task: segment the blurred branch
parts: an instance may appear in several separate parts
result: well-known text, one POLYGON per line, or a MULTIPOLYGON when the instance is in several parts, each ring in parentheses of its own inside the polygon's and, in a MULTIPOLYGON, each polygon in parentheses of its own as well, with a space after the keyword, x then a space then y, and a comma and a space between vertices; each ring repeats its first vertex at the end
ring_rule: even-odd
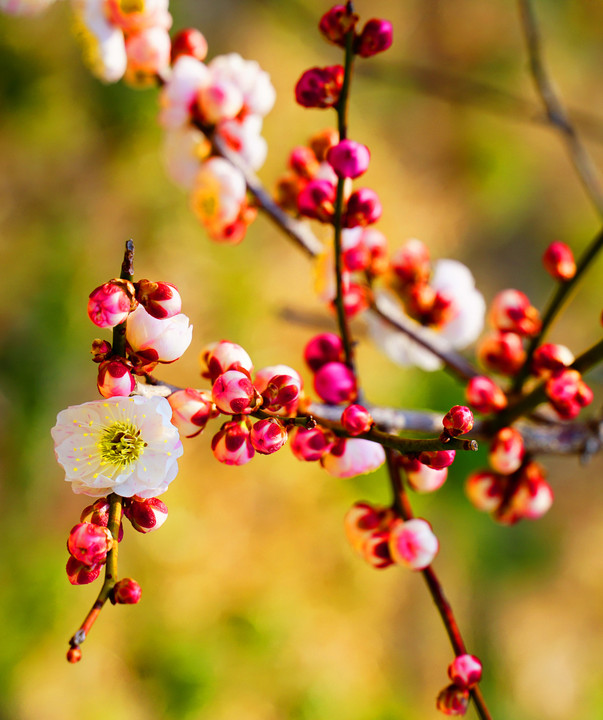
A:
POLYGON ((537 90, 545 107, 547 117, 551 125, 559 131, 564 141, 571 160, 578 175, 590 199, 601 217, 603 217, 603 192, 598 172, 576 131, 554 88, 544 63, 541 42, 541 38, 535 14, 530 0, 518 0, 522 27, 526 40, 532 76, 537 90))

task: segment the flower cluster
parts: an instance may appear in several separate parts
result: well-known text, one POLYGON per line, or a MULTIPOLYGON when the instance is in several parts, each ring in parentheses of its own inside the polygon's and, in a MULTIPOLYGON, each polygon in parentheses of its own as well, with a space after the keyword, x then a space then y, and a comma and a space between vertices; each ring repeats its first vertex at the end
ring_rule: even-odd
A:
POLYGON ((206 65, 196 47, 185 41, 178 42, 178 35, 173 44, 177 49, 170 75, 161 91, 159 121, 165 130, 165 156, 168 173, 175 182, 190 192, 192 208, 200 221, 214 240, 235 244, 243 239, 247 227, 255 216, 255 211, 247 201, 245 180, 241 172, 227 161, 213 153, 212 138, 217 137, 250 168, 257 170, 264 164, 268 146, 261 133, 263 119, 275 102, 275 92, 268 75, 256 62, 245 60, 236 53, 218 56, 206 65))
POLYGON ((448 668, 448 673, 451 683, 440 692, 437 699, 437 707, 443 714, 457 716, 465 714, 469 704, 470 692, 481 680, 482 672, 482 665, 479 659, 473 655, 464 653, 456 656, 448 668))

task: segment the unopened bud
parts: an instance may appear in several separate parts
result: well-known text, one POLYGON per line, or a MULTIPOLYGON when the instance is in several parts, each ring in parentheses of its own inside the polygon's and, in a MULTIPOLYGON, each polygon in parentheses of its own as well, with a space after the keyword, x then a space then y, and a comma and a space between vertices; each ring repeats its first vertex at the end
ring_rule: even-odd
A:
POLYGON ((257 408, 262 403, 262 398, 248 376, 242 372, 235 370, 229 370, 218 377, 212 387, 212 400, 220 411, 227 414, 248 414, 257 408))
POLYGON ((295 89, 296 102, 304 107, 311 108, 323 108, 332 107, 337 104, 343 86, 344 68, 340 65, 321 67, 313 67, 304 72, 296 84, 295 89))
POLYGON ((95 339, 92 343, 91 353, 93 362, 97 363, 101 363, 108 359, 112 349, 111 343, 105 340, 95 339))
POLYGON ((466 389, 466 397, 468 402, 478 412, 486 414, 503 410, 508 404, 507 398, 501 388, 489 378, 485 376, 478 376, 471 378, 466 389))
POLYGON ((357 404, 353 404, 345 408, 341 417, 341 422, 345 430, 352 435, 360 435, 369 431, 374 424, 374 420, 368 410, 362 406, 357 404))
POLYGON ((423 242, 417 239, 410 239, 401 247, 395 252, 391 260, 391 266, 397 278, 403 286, 412 285, 418 283, 427 283, 431 274, 431 267, 428 248, 423 242))
POLYGON ((460 687, 455 684, 451 684, 440 692, 437 698, 436 705, 437 709, 444 714, 450 716, 461 716, 465 715, 469 705, 470 693, 468 689, 460 687))
POLYGON ((350 367, 343 363, 339 362, 330 362, 320 367, 314 377, 314 386, 315 390, 322 400, 330 404, 335 404, 348 403, 356 399, 357 393, 357 386, 354 373, 350 367))
POLYGON ((171 51, 171 61, 173 65, 179 56, 185 55, 189 55, 202 62, 207 55, 208 49, 208 45, 206 40, 202 33, 196 29, 188 28, 179 32, 172 38, 171 51))
POLYGON ((483 512, 495 512, 501 505, 508 482, 506 477, 494 472, 487 470, 472 473, 468 477, 465 484, 465 491, 468 498, 473 505, 479 510, 483 512))
POLYGON ((74 664, 80 661, 82 657, 82 653, 79 646, 74 646, 69 649, 66 656, 68 662, 74 664))
POLYGON ((172 317, 180 313, 182 308, 182 303, 180 295, 177 289, 173 284, 164 282, 154 282, 144 279, 136 283, 136 299, 146 310, 150 315, 158 319, 164 319, 172 317))
POLYGON ((134 391, 136 384, 134 378, 126 361, 118 357, 115 357, 100 364, 98 370, 97 387, 99 392, 103 397, 107 398, 119 396, 124 397, 129 396, 134 391))
POLYGON ((344 519, 344 527, 347 539, 352 547, 358 554, 362 555, 364 543, 369 535, 376 531, 388 530, 395 516, 390 508, 381 507, 375 506, 367 502, 357 502, 347 512, 344 519))
POLYGON ((168 514, 168 510, 167 505, 156 497, 146 498, 142 498, 138 496, 133 496, 125 501, 124 513, 131 523, 134 529, 141 533, 145 534, 161 527, 166 521, 168 514))
POLYGON ((443 425, 448 434, 452 437, 456 437, 463 434, 470 432, 474 424, 474 419, 473 414, 469 408, 465 406, 454 405, 443 418, 443 425))
POLYGON ((393 32, 392 25, 388 20, 372 18, 366 23, 356 42, 355 48, 355 52, 363 58, 371 57, 388 49, 391 45, 393 41, 393 32))
POLYGON ((326 156, 329 148, 335 145, 339 140, 339 135, 337 130, 333 128, 326 128, 316 133, 310 138, 309 145, 311 149, 314 153, 318 161, 322 162, 326 161, 326 156))
POLYGON ((297 175, 306 180, 310 180, 314 178, 320 169, 320 164, 311 148, 304 146, 298 146, 293 149, 289 156, 289 166, 297 175))
POLYGON ((432 468, 420 462, 417 458, 405 456, 400 456, 399 463, 404 470, 406 474, 409 486, 415 491, 421 493, 427 493, 432 492, 440 488, 446 480, 448 471, 447 467, 439 469, 432 468))
POLYGON ((225 464, 239 466, 245 464, 251 460, 255 454, 255 450, 251 442, 250 435, 250 424, 247 418, 224 423, 218 432, 212 439, 211 445, 212 451, 217 460, 225 464))
POLYGON ((510 376, 515 375, 524 363, 526 355, 521 337, 517 333, 496 331, 486 336, 479 345, 477 353, 480 361, 485 367, 495 372, 510 376))
POLYGON ((102 328, 112 328, 124 322, 135 304, 133 284, 126 281, 115 280, 103 284, 90 293, 88 305, 88 315, 93 323, 102 328))
POLYGON ((348 32, 353 31, 358 19, 358 15, 349 11, 347 5, 335 5, 326 12, 321 18, 319 24, 320 31, 327 40, 332 43, 341 47, 345 47, 345 38, 348 32))
POLYGON ((91 583, 98 578, 101 572, 103 565, 99 563, 95 565, 88 565, 79 561, 75 557, 70 556, 66 565, 66 570, 69 581, 72 585, 82 585, 91 583))
POLYGON ((78 561, 86 565, 91 566, 104 563, 106 560, 107 554, 111 549, 113 545, 113 539, 110 531, 105 527, 88 522, 83 522, 74 526, 70 532, 67 545, 70 554, 78 561))
POLYGON ((470 688, 480 682, 482 673, 482 664, 478 658, 469 654, 463 654, 456 657, 452 663, 448 666, 448 674, 452 682, 459 687, 464 688, 470 688))
POLYGON ((322 333, 313 337, 306 345, 304 352, 304 359, 311 370, 315 372, 322 366, 330 362, 342 362, 344 359, 344 352, 343 343, 340 337, 333 333, 322 333))
POLYGON ((172 409, 172 422, 178 429, 181 436, 191 438, 201 433, 210 418, 214 417, 218 414, 209 393, 190 388, 186 388, 170 394, 167 399, 172 409))
POLYGON ((561 242, 557 241, 549 245, 543 256, 543 263, 544 267, 554 279, 564 282, 573 278, 576 272, 576 265, 572 251, 569 246, 561 242))
MULTIPOLYGON (((80 522, 85 523, 87 522, 107 528, 108 526, 110 510, 110 504, 108 498, 104 497, 98 499, 92 504, 84 508, 80 516, 80 522)), ((123 524, 120 522, 118 534, 118 542, 121 542, 123 538, 123 524)))
POLYGON ((275 418, 267 418, 257 421, 252 427, 250 436, 251 442, 255 450, 261 454, 271 454, 279 450, 286 443, 288 435, 287 431, 280 421, 275 418))
POLYGON ((218 376, 230 370, 237 370, 246 374, 249 378, 253 370, 253 364, 249 355, 241 346, 235 343, 227 341, 220 341, 205 348, 202 352, 200 357, 202 368, 202 376, 208 378, 214 383, 218 376))
POLYGON ((442 469, 451 465, 455 458, 456 451, 452 450, 445 450, 441 451, 425 451, 418 454, 418 461, 429 467, 435 469, 442 469))
POLYGON ((541 323, 538 310, 532 306, 528 297, 523 293, 514 289, 506 289, 497 294, 492 303, 489 315, 490 322, 495 329, 505 332, 512 332, 522 336, 534 336, 540 331, 541 323))
POLYGON ((329 149, 327 156, 327 160, 339 178, 356 178, 365 173, 368 168, 370 160, 370 151, 366 146, 353 140, 345 139, 329 149))
POLYGON ((488 456, 490 464, 495 471, 503 475, 509 475, 518 470, 522 463, 525 453, 523 438, 520 432, 514 428, 510 427, 505 427, 498 431, 492 440, 488 456))
POLYGON ((297 202, 297 207, 300 214, 312 219, 316 219, 322 222, 329 222, 333 219, 336 189, 331 181, 323 179, 314 179, 307 183, 298 195, 297 202))
POLYGON ((131 578, 124 578, 116 583, 113 589, 113 598, 116 604, 136 604, 140 601, 142 592, 139 584, 131 578))
POLYGON ((348 228, 370 225, 378 221, 382 213, 382 205, 376 192, 369 188, 360 188, 351 193, 348 199, 346 208, 342 219, 343 227, 348 228))
POLYGON ((439 543, 428 522, 420 518, 415 518, 405 521, 398 519, 393 522, 391 527, 389 544, 391 555, 395 562, 414 570, 421 570, 429 566, 437 554, 439 547, 439 543))
POLYGON ((320 460, 333 446, 334 442, 334 437, 332 433, 317 425, 316 427, 309 429, 298 427, 294 429, 290 435, 290 446, 293 453, 298 460, 311 462, 320 460))
POLYGON ((276 375, 269 379, 265 387, 261 392, 263 400, 263 408, 273 412, 277 411, 283 407, 292 407, 298 400, 301 388, 301 382, 296 372, 296 376, 285 374, 276 375))
POLYGON ((553 372, 562 370, 572 364, 575 358, 572 352, 565 346, 558 344, 546 343, 535 349, 532 359, 532 372, 536 375, 541 377, 550 375, 553 372))

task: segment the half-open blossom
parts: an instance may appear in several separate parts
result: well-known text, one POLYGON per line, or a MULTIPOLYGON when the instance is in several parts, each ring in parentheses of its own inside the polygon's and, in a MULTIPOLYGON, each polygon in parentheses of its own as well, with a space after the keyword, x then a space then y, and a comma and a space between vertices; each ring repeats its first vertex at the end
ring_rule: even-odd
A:
POLYGON ((273 107, 276 97, 276 92, 271 82, 269 74, 261 68, 256 61, 245 59, 236 53, 215 56, 208 66, 213 81, 226 81, 231 82, 238 87, 242 94, 243 100, 243 114, 264 117, 273 107))
POLYGON ((217 411, 209 393, 190 388, 186 388, 173 392, 166 398, 172 408, 172 422, 177 428, 181 435, 188 438, 192 438, 201 433, 210 418, 217 415, 217 411))
POLYGON ((361 57, 366 58, 373 56, 388 49, 391 45, 393 41, 393 33, 392 24, 387 20, 374 18, 367 21, 356 42, 355 50, 361 57))
POLYGON ((136 384, 133 376, 126 362, 122 359, 118 357, 114 357, 105 361, 100 364, 98 369, 97 386, 100 394, 106 398, 117 396, 127 396, 134 391, 136 384))
POLYGON ((236 221, 246 197, 246 183, 241 171, 224 159, 219 157, 212 157, 203 163, 200 170, 195 179, 195 183, 192 190, 191 201, 192 208, 200 221, 212 233, 236 221))
POLYGON ((164 128, 173 130, 181 128, 189 123, 192 109, 198 95, 200 88, 210 82, 210 72, 206 65, 188 54, 179 57, 174 64, 169 78, 161 90, 159 97, 160 108, 159 121, 164 128))
POLYGON ((113 588, 113 598, 116 604, 136 604, 140 601, 142 592, 139 584, 131 578, 125 578, 118 581, 113 588))
POLYGON ((494 328, 501 331, 517 333, 518 335, 531 337, 537 334, 541 327, 541 322, 539 312, 531 303, 528 297, 523 293, 515 289, 508 289, 500 292, 495 296, 490 309, 489 320, 494 328))
POLYGON ((168 70, 170 63, 171 45, 169 33, 164 27, 152 26, 128 35, 125 42, 127 65, 123 80, 136 87, 142 87, 155 83, 157 75, 161 76, 168 70))
POLYGON ((129 315, 126 326, 126 340, 134 352, 140 355, 150 362, 170 363, 178 359, 186 351, 192 340, 192 327, 187 316, 181 313, 172 317, 164 319, 157 319, 150 315, 140 304, 136 310, 129 315))
POLYGON ((177 473, 177 460, 183 452, 177 429, 171 424, 172 409, 165 398, 133 396, 128 398, 116 397, 69 407, 58 414, 57 423, 52 430, 57 460, 66 472, 65 480, 72 483, 73 492, 98 497, 105 496, 113 492, 124 497, 134 496, 153 497, 164 492, 177 473))
POLYGON ((391 525, 389 545, 392 557, 395 562, 414 570, 421 570, 429 566, 435 557, 439 549, 439 543, 428 522, 420 518, 414 518, 406 521, 399 519, 395 520, 391 525))
MULTIPOLYGON (((405 326, 409 326, 414 334, 425 341, 428 345, 443 351, 452 349, 461 350, 477 339, 483 327, 485 312, 485 300, 475 286, 474 278, 466 266, 456 260, 438 260, 434 266, 434 272, 429 284, 436 292, 445 293, 452 301, 452 311, 441 325, 433 326, 424 326, 410 318, 402 306, 392 294, 382 291, 375 292, 375 300, 379 309, 394 320, 398 320, 405 326)), ((388 357, 400 365, 415 365, 427 371, 439 370, 443 365, 442 359, 381 318, 369 314, 368 319, 371 336, 388 357)))
POLYGON ((570 247, 562 242, 557 241, 551 243, 548 247, 543 256, 543 264, 545 268, 554 279, 561 281, 567 281, 573 278, 576 272, 576 265, 572 251, 570 247))
POLYGON ((466 653, 456 657, 448 668, 448 673, 449 677, 454 684, 460 687, 466 688, 470 688, 477 684, 481 680, 482 670, 482 665, 479 659, 472 655, 466 653))
POLYGON ((166 504, 157 497, 144 498, 135 496, 124 503, 124 513, 136 531, 144 534, 160 528, 165 522, 168 516, 168 508, 166 504))
POLYGON ((468 498, 473 505, 479 510, 485 512, 493 512, 499 508, 503 500, 504 495, 508 482, 506 477, 490 470, 484 470, 475 472, 469 475, 465 483, 465 491, 468 498))
POLYGON ((339 438, 331 449, 320 460, 322 467, 331 475, 341 478, 346 478, 375 471, 385 462, 385 452, 382 446, 374 442, 359 438, 348 439, 339 438))

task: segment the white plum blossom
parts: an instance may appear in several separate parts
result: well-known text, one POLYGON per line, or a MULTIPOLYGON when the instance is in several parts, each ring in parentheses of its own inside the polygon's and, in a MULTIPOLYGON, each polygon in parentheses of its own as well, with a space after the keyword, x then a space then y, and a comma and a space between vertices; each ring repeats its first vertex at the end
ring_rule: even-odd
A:
POLYGON ((234 222, 239 215, 241 207, 246 197, 246 183, 243 174, 226 160, 219 157, 213 157, 203 164, 195 179, 191 200, 196 214, 211 232, 213 228, 227 225, 234 222))
POLYGON ((230 82, 238 88, 242 94, 244 107, 247 113, 258 115, 264 117, 273 107, 276 97, 275 90, 271 83, 268 73, 262 70, 257 62, 246 60, 236 53, 218 56, 213 59, 209 65, 213 77, 216 82, 230 82))
POLYGON ((98 497, 113 493, 126 497, 138 496, 145 498, 154 497, 164 492, 178 472, 177 461, 183 451, 178 431, 171 422, 172 410, 166 398, 133 396, 127 398, 115 397, 70 407, 58 414, 57 423, 51 432, 54 441, 56 458, 65 471, 65 480, 71 482, 74 493, 98 497))
POLYGON ((190 121, 191 111, 201 89, 210 83, 210 73, 206 65, 191 56, 183 55, 177 59, 172 68, 171 75, 161 90, 159 98, 160 104, 159 122, 164 128, 174 130, 187 125, 190 121))
POLYGON ((200 170, 202 159, 209 154, 210 145, 205 135, 200 131, 192 127, 185 126, 180 128, 166 131, 164 139, 163 154, 164 164, 168 175, 173 182, 186 190, 191 190, 195 184, 195 180, 200 170))
MULTIPOLYGON (((391 293, 385 291, 375 292, 375 300, 378 308, 393 319, 411 327, 413 332, 432 346, 444 352, 463 349, 475 341, 483 329, 486 306, 483 296, 476 288, 474 279, 468 268, 460 262, 450 259, 443 259, 435 262, 434 273, 429 285, 437 292, 444 292, 451 298, 454 311, 452 318, 439 327, 429 327, 421 325, 406 314, 402 306, 391 293)), ((402 366, 415 365, 426 371, 434 371, 443 368, 443 361, 433 353, 377 316, 369 313, 368 320, 370 333, 377 346, 381 348, 390 359, 402 366)))
POLYGON ((189 318, 182 313, 165 319, 157 319, 150 315, 140 304, 128 317, 126 325, 126 340, 134 352, 141 353, 150 361, 169 363, 179 359, 191 343, 193 327, 189 324, 189 318))

